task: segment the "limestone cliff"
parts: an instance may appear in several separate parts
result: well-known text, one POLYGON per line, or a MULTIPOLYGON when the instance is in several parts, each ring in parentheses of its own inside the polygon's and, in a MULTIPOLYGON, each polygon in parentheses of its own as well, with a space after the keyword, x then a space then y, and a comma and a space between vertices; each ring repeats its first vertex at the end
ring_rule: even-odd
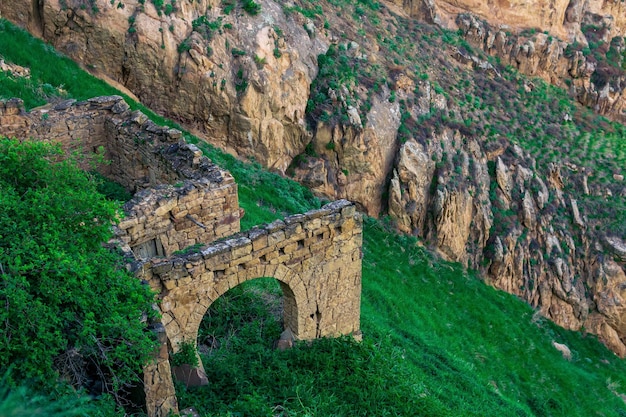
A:
POLYGON ((590 14, 606 17, 611 23, 610 37, 626 35, 626 6, 620 0, 611 0, 607 1, 597 0, 582 1, 578 0, 558 0, 554 1, 538 0, 529 1, 505 0, 495 2, 476 0, 392 0, 392 2, 405 10, 412 16, 432 22, 441 23, 453 28, 457 15, 470 12, 492 24, 517 32, 526 29, 537 29, 567 41, 582 40, 581 27, 584 23, 585 16, 590 14))
POLYGON ((626 210, 624 128, 571 103, 566 94, 539 80, 520 76, 510 67, 566 88, 578 101, 617 120, 623 116, 626 81, 619 67, 623 62, 624 15, 621 3, 571 2, 492 3, 395 1, 383 4, 346 1, 345 5, 323 2, 262 0, 258 15, 243 9, 242 2, 213 0, 177 1, 157 9, 152 2, 133 0, 43 0, 0 3, 2 15, 30 29, 91 70, 121 84, 150 107, 184 124, 202 137, 242 157, 250 157, 275 170, 290 175, 326 197, 351 199, 372 216, 388 214, 400 231, 420 236, 444 257, 483 271, 487 281, 524 299, 558 324, 595 333, 616 353, 626 356, 626 229, 623 214, 626 210), (598 50, 620 63, 615 67, 584 50, 593 38, 598 50), (483 17, 494 16, 511 27, 494 26, 473 15, 457 14, 470 8, 483 17), (460 29, 462 37, 437 25, 460 29), (539 31, 516 32, 527 27, 538 27, 539 31), (410 16, 435 24, 422 24, 410 16), (564 43, 577 38, 577 46, 564 43))

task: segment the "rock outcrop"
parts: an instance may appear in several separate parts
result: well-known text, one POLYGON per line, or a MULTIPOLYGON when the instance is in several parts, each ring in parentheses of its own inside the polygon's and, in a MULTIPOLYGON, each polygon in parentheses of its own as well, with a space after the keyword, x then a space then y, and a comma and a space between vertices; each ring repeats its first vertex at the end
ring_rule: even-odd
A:
POLYGON ((494 2, 487 2, 479 0, 441 0, 437 1, 429 0, 391 0, 412 16, 433 23, 442 23, 453 28, 457 14, 472 13, 494 25, 508 28, 513 31, 518 31, 526 29, 536 29, 541 32, 547 32, 552 35, 568 41, 573 41, 581 38, 581 27, 584 23, 585 15, 592 14, 605 17, 611 21, 610 37, 626 36, 626 6, 619 0, 602 1, 598 0, 583 1, 579 0, 559 0, 555 1, 537 0, 526 2, 517 0, 494 2))
MULTIPOLYGON (((582 46, 576 48, 564 41, 545 33, 534 33, 524 36, 511 34, 500 26, 493 26, 471 14, 459 14, 456 19, 459 29, 470 44, 483 50, 490 55, 500 58, 504 64, 510 65, 525 74, 543 79, 552 84, 568 89, 571 95, 582 104, 593 109, 601 114, 626 122, 626 76, 610 64, 620 65, 621 61, 613 63, 601 63, 583 51, 582 46)), ((611 31, 607 27, 605 31, 606 43, 616 44, 623 41, 622 35, 611 38, 607 33, 611 31)), ((587 42, 583 35, 583 41, 587 42)))

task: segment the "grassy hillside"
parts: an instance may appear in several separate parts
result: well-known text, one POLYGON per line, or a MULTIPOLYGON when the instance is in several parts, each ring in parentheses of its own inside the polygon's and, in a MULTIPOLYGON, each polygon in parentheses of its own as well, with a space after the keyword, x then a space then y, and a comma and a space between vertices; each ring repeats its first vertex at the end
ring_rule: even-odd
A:
MULTIPOLYGON (((364 236, 362 315, 363 342, 357 343, 349 339, 323 340, 310 344, 297 344, 294 349, 282 352, 273 350, 271 345, 281 331, 276 313, 280 293, 274 280, 258 280, 230 291, 212 306, 203 324, 204 337, 216 342, 203 358, 212 385, 189 391, 178 388, 181 406, 195 406, 202 415, 263 416, 540 416, 626 416, 626 403, 616 394, 626 392, 626 362, 615 357, 591 336, 565 331, 540 318, 529 306, 509 295, 484 285, 474 273, 442 260, 424 250, 415 239, 394 233, 384 222, 366 218, 364 236), (552 341, 568 344, 574 355, 568 362, 551 346, 552 341)), ((5 21, 0 21, 0 55, 7 61, 32 68, 32 79, 27 81, 0 74, 0 95, 5 98, 19 93, 30 108, 58 94, 79 98, 118 93, 80 70, 76 65, 5 21)), ((203 143, 199 144, 214 161, 231 171, 239 183, 241 204, 245 209, 244 227, 318 206, 320 202, 298 184, 262 170, 259 166, 243 163, 203 143)))

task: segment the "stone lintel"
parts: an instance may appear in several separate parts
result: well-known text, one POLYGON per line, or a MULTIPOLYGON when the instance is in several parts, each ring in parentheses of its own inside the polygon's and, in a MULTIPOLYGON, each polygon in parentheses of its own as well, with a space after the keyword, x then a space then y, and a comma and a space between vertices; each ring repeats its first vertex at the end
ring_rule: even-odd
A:
POLYGON ((201 251, 201 253, 204 259, 208 259, 220 254, 230 251, 231 246, 224 242, 217 242, 207 247, 201 251))
POLYGON ((160 263, 156 264, 154 264, 153 263, 152 270, 155 274, 160 275, 164 274, 172 270, 173 266, 173 264, 170 260, 165 262, 160 263))
POLYGON ((309 211, 304 214, 307 220, 310 220, 320 218, 327 215, 331 213, 331 210, 327 208, 329 206, 324 206, 323 208, 309 211))
POLYGON ((248 231, 247 235, 250 240, 253 244, 253 248, 255 251, 263 248, 267 246, 267 240, 268 230, 256 227, 248 231))
POLYGON ((347 200, 343 199, 329 203, 323 207, 333 211, 337 211, 345 208, 346 207, 353 206, 355 205, 351 202, 347 200))
POLYGON ((285 216, 284 222, 286 225, 290 225, 296 223, 300 223, 306 220, 306 216, 303 214, 295 214, 297 215, 293 215, 286 217, 285 216))
POLYGON ((116 95, 110 96, 104 96, 94 97, 87 100, 87 102, 91 104, 93 108, 94 107, 102 109, 111 108, 112 106, 120 101, 123 101, 123 97, 116 95))
POLYGON ((301 234, 302 230, 302 224, 298 222, 299 223, 294 223, 286 225, 285 230, 285 235, 288 239, 295 235, 301 234))
POLYGON ((235 235, 221 242, 228 245, 233 249, 237 248, 251 244, 251 240, 244 234, 240 233, 240 234, 235 235))

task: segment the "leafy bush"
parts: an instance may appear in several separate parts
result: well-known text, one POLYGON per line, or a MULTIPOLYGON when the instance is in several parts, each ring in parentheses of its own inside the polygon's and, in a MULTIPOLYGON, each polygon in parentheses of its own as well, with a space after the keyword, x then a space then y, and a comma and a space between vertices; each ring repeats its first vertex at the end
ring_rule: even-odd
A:
POLYGON ((78 387, 91 388, 102 384, 103 390, 115 394, 127 385, 138 382, 138 376, 153 347, 153 342, 140 319, 151 310, 152 296, 148 288, 126 271, 119 256, 103 246, 112 236, 110 225, 115 220, 118 203, 107 201, 97 190, 96 181, 88 174, 81 171, 73 158, 66 158, 58 146, 37 142, 20 142, 14 139, 0 138, 0 294, 2 333, 0 340, 0 371, 12 367, 12 377, 16 380, 29 380, 46 389, 54 388, 60 377, 78 387))
POLYGON ((170 362, 172 366, 191 365, 189 366, 195 367, 199 365, 198 358, 196 352, 195 345, 193 342, 185 341, 180 344, 180 348, 178 352, 172 355, 170 362))
POLYGON ((244 0, 243 3, 243 8, 248 14, 252 15, 256 15, 260 12, 261 8, 261 5, 252 0, 244 0))

